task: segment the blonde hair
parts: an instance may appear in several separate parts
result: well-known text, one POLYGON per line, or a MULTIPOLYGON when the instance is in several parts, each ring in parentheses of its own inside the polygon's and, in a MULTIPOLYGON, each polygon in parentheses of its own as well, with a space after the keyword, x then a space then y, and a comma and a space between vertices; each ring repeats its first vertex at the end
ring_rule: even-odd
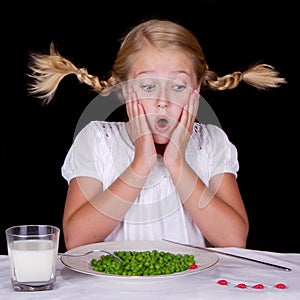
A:
POLYGON ((135 54, 143 50, 144 47, 150 45, 158 49, 176 49, 185 53, 191 58, 198 83, 201 83, 201 87, 205 87, 214 90, 220 90, 233 89, 242 81, 259 89, 275 88, 286 82, 285 78, 280 77, 279 74, 272 65, 266 64, 257 64, 250 67, 244 72, 238 71, 220 77, 213 71, 209 70, 201 47, 194 34, 179 24, 166 20, 151 19, 136 26, 123 38, 109 77, 107 80, 101 80, 96 76, 89 74, 86 68, 78 68, 69 60, 59 54, 52 41, 50 48, 50 55, 31 53, 29 67, 32 73, 28 74, 33 80, 29 85, 29 93, 43 100, 45 104, 49 103, 53 97, 57 89, 59 84, 64 77, 70 74, 76 75, 79 81, 88 85, 96 92, 102 95, 107 95, 120 83, 126 81, 131 62, 134 58, 135 54))

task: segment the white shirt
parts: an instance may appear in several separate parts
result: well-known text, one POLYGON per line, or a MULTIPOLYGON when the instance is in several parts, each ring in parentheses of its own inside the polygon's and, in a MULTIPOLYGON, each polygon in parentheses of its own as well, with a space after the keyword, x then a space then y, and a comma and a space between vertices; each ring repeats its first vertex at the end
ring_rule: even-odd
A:
MULTIPOLYGON (((205 246, 205 241, 201 232, 183 206, 175 189, 169 173, 164 164, 163 159, 160 155, 158 160, 139 195, 126 214, 123 221, 118 224, 105 241, 129 240, 160 240, 164 238, 172 240, 201 246, 205 246)), ((132 162, 134 155, 134 146, 127 133, 124 122, 92 121, 83 128, 75 138, 74 142, 68 152, 62 167, 62 175, 69 183, 72 178, 80 176, 87 176, 95 178, 102 182, 104 190, 108 188, 132 162)), ((231 143, 223 130, 215 125, 195 123, 192 135, 186 150, 186 160, 201 179, 207 185, 214 175, 227 172, 236 175, 239 167, 236 147, 231 143)))

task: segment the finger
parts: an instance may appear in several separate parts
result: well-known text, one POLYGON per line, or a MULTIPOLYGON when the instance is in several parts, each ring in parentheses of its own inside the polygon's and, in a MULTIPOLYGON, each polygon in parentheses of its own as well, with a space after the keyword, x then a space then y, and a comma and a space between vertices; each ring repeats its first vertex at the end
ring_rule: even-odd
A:
POLYGON ((197 115, 199 104, 199 94, 195 91, 192 92, 194 93, 191 93, 188 105, 188 111, 191 117, 193 117, 195 119, 197 115))
POLYGON ((137 96, 132 87, 129 87, 128 92, 128 98, 126 102, 126 106, 128 117, 129 119, 133 119, 138 115, 137 100, 137 96))
POLYGON ((195 90, 193 94, 194 99, 193 114, 194 118, 196 119, 198 113, 200 98, 200 94, 196 91, 195 90))
POLYGON ((188 109, 188 104, 184 105, 183 107, 181 116, 180 123, 183 127, 186 127, 188 121, 189 113, 188 111, 189 107, 188 109))
POLYGON ((132 106, 131 91, 131 87, 129 87, 127 91, 126 104, 126 109, 129 120, 130 119, 132 118, 132 106))
POLYGON ((189 102, 188 105, 188 109, 189 119, 188 117, 189 125, 190 125, 194 123, 196 118, 199 106, 199 95, 198 93, 194 91, 190 96, 189 102))
POLYGON ((143 106, 141 103, 138 103, 137 107, 138 107, 139 116, 140 115, 145 115, 146 114, 143 106))

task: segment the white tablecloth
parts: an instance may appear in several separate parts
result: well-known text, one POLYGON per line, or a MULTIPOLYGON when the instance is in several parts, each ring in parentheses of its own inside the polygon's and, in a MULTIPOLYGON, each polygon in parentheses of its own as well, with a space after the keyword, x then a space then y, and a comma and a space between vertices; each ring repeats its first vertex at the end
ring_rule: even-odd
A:
POLYGON ((106 278, 80 273, 69 269, 63 265, 58 256, 57 279, 55 287, 52 291, 32 292, 16 292, 12 290, 9 274, 9 265, 8 256, 0 254, 0 300, 15 300, 19 299, 28 300, 64 299, 105 300, 113 299, 120 300, 128 299, 133 300, 155 300, 162 299, 167 300, 186 299, 190 300, 195 299, 199 300, 204 299, 254 300, 258 299, 265 300, 273 299, 288 300, 300 300, 300 254, 294 253, 279 253, 232 248, 219 248, 218 250, 251 258, 291 268, 290 272, 257 263, 218 254, 219 260, 215 265, 208 269, 188 276, 151 281, 137 281, 106 278), (225 280, 229 283, 225 285, 219 284, 218 280, 225 280), (283 284, 287 288, 281 289, 276 287, 277 284, 283 284), (261 290, 253 287, 258 284, 264 285, 261 290), (237 287, 241 283, 246 285, 246 289, 237 287))

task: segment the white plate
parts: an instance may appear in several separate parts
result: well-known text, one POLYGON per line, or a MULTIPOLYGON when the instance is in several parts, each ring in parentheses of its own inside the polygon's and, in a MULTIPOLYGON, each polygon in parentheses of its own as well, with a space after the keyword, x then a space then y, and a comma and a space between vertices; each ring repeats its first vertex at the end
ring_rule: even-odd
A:
POLYGON ((106 250, 111 252, 118 251, 138 251, 155 250, 173 253, 188 254, 193 254, 197 265, 197 269, 190 269, 182 272, 178 272, 166 275, 140 276, 125 276, 112 274, 108 274, 101 272, 94 271, 90 262, 92 258, 98 259, 102 255, 106 255, 106 253, 101 254, 101 252, 89 254, 85 256, 77 257, 61 256, 61 262, 68 268, 82 273, 109 278, 120 278, 132 280, 135 279, 147 280, 173 278, 194 274, 209 268, 217 263, 219 259, 215 253, 199 249, 195 249, 190 247, 172 244, 165 241, 119 241, 115 242, 105 242, 86 245, 71 249, 64 254, 80 254, 88 251, 97 249, 106 250))

